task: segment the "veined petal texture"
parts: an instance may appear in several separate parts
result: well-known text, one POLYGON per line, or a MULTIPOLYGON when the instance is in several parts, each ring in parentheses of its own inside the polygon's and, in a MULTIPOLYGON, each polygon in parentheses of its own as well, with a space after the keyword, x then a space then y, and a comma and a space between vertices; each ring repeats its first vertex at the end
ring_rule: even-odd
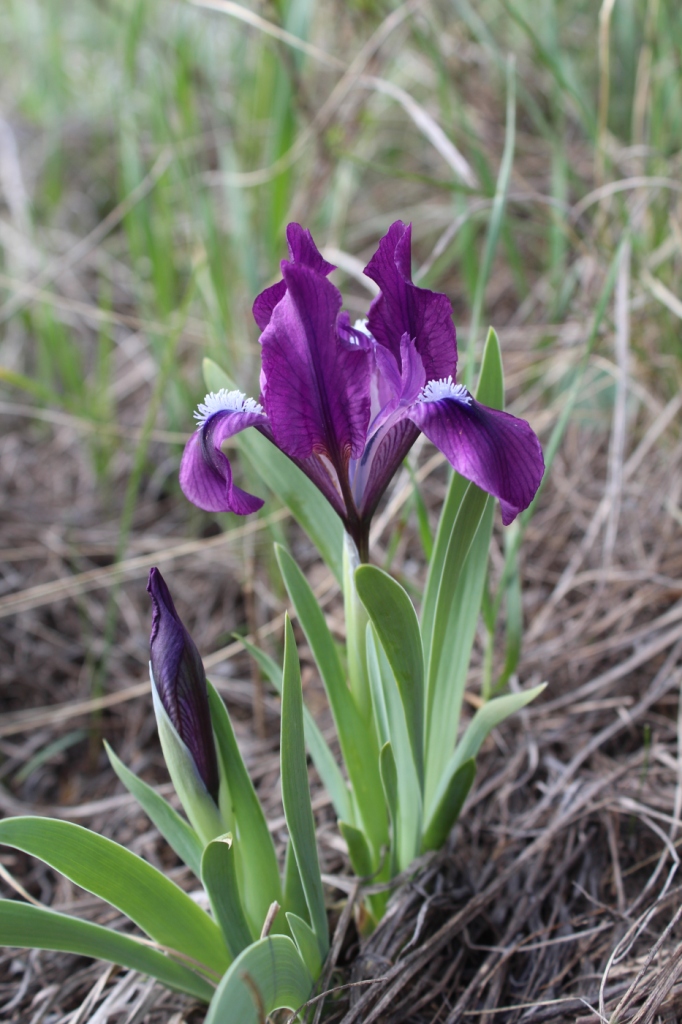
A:
POLYGON ((370 352, 338 338, 336 323, 341 305, 341 294, 325 277, 302 265, 282 264, 287 293, 275 308, 271 319, 261 338, 265 381, 264 400, 275 443, 291 458, 306 459, 313 453, 326 455, 341 477, 345 477, 345 468, 350 457, 359 457, 364 449, 370 413, 370 352))
POLYGON ((409 417, 442 452, 460 474, 500 500, 503 524, 508 525, 533 499, 544 474, 544 461, 539 441, 528 423, 507 413, 477 403, 466 389, 447 380, 430 382, 424 390, 424 398, 409 409, 409 417))
POLYGON ((417 349, 423 361, 428 380, 455 374, 457 362, 456 332, 452 319, 452 308, 448 296, 415 286, 411 279, 411 227, 397 220, 382 239, 376 252, 363 272, 378 284, 382 292, 371 303, 368 319, 369 330, 377 341, 391 350, 400 362, 400 342, 404 334, 415 340, 417 349))

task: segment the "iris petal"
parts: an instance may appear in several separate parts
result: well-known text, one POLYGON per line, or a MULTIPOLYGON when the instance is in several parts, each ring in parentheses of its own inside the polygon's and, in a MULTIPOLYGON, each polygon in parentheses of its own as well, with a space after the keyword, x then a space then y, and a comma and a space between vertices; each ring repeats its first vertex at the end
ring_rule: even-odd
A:
MULTIPOLYGON (((317 248, 309 230, 305 230, 298 224, 293 222, 288 225, 286 233, 290 258, 291 263, 305 266, 326 277, 336 268, 324 259, 317 248)), ((261 331, 265 329, 270 321, 274 308, 283 297, 286 291, 286 285, 284 281, 280 281, 267 288, 256 297, 252 309, 254 318, 261 331)))
POLYGON ((271 320, 261 339, 265 385, 263 397, 275 442, 290 458, 305 459, 314 454, 327 455, 340 477, 344 474, 349 457, 359 457, 364 450, 370 411, 370 352, 340 341, 335 327, 341 304, 341 294, 325 277, 304 266, 282 264, 287 293, 274 310, 271 320))
POLYGON ((212 413, 188 441, 182 457, 179 476, 181 489, 187 498, 198 507, 209 512, 232 512, 242 515, 251 514, 263 506, 263 500, 249 494, 234 484, 229 461, 220 448, 223 442, 247 427, 267 421, 262 412, 244 408, 235 410, 223 410, 212 413))
POLYGON ((446 295, 415 286, 411 279, 411 227, 397 220, 382 239, 378 249, 363 272, 380 286, 381 292, 371 304, 368 319, 369 329, 377 341, 386 347, 400 360, 400 339, 406 333, 414 340, 429 379, 455 374, 457 361, 456 333, 452 320, 452 307, 446 295))
POLYGON ((418 402, 409 410, 409 417, 447 458, 460 474, 500 500, 503 524, 508 525, 533 499, 542 479, 544 468, 544 460, 538 439, 527 422, 505 413, 477 403, 469 394, 455 385, 450 388, 458 393, 436 397, 438 389, 432 389, 435 398, 418 402))

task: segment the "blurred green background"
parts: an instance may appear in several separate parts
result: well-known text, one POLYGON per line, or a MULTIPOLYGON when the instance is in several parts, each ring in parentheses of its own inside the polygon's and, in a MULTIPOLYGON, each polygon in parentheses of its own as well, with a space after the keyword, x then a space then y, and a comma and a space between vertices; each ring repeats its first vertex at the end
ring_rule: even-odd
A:
MULTIPOLYGON (((488 322, 500 329, 512 409, 530 419, 545 440, 561 414, 569 387, 582 380, 575 413, 606 430, 616 414, 618 383, 626 373, 666 401, 679 390, 682 245, 682 7, 677 0, 439 0, 401 4, 371 0, 306 0, 171 2, 160 0, 7 0, 0 9, 0 404, 6 426, 39 418, 72 424, 86 441, 98 499, 117 519, 119 560, 127 552, 142 490, 149 480, 177 497, 176 470, 193 409, 202 396, 201 359, 206 354, 225 367, 247 392, 257 394, 259 357, 251 304, 258 291, 277 277, 287 221, 300 220, 339 269, 335 275, 352 315, 362 315, 371 297, 359 271, 395 218, 414 222, 414 276, 421 284, 447 292, 454 305, 463 374, 472 373, 488 322), (617 272, 629 296, 626 351, 613 349, 611 290, 617 272)), ((184 531, 204 530, 206 519, 184 504, 184 531)))

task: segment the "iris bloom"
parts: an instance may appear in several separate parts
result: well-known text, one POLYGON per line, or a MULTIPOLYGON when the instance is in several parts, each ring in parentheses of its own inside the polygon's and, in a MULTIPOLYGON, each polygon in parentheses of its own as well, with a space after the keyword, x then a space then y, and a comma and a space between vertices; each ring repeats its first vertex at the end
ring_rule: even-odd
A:
POLYGON ((209 707, 205 672, 198 650, 177 612, 167 586, 157 567, 150 569, 147 589, 152 599, 153 609, 151 639, 150 643, 152 681, 162 705, 178 736, 189 752, 198 774, 211 797, 217 803, 219 787, 219 773, 209 707))
POLYGON ((367 320, 352 324, 348 313, 341 311, 342 295, 327 277, 335 268, 322 258, 309 232, 292 223, 286 231, 290 258, 281 262, 283 280, 266 289, 256 299, 252 310, 261 332, 262 364, 259 402, 235 390, 208 394, 195 415, 199 426, 184 450, 179 483, 189 500, 206 511, 255 512, 264 502, 234 485, 230 464, 221 447, 225 440, 253 425, 283 452, 323 491, 366 561, 370 520, 386 487, 421 430, 463 476, 499 499, 505 525, 532 502, 545 469, 538 439, 527 422, 478 403, 463 385, 456 383, 457 349, 451 305, 446 295, 415 286, 411 279, 411 227, 398 221, 390 227, 364 272, 381 290, 370 306, 367 320))

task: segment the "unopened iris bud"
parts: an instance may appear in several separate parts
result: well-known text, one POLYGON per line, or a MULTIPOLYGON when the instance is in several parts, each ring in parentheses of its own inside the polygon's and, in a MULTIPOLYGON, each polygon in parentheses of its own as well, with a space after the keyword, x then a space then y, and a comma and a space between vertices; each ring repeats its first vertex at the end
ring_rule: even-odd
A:
MULTIPOLYGON (((151 668, 153 685, 160 703, 182 744, 187 748, 197 772, 208 793, 217 805, 220 776, 211 722, 205 674, 201 658, 192 638, 179 617, 167 586, 158 568, 153 567, 150 571, 147 589, 152 598, 153 610, 151 641, 151 668)), ((164 752, 172 778, 174 773, 172 764, 164 745, 164 752)))

